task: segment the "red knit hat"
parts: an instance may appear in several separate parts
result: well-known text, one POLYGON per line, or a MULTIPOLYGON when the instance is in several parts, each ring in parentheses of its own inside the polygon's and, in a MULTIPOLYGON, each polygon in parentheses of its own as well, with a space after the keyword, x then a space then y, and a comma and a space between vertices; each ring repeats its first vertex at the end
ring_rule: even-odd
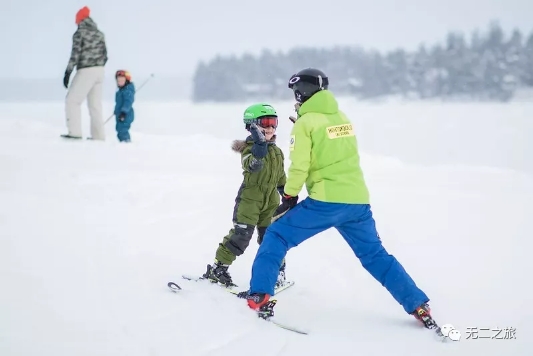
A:
POLYGON ((82 21, 90 16, 90 9, 86 6, 85 6, 77 12, 75 22, 78 26, 79 25, 81 21, 82 21))

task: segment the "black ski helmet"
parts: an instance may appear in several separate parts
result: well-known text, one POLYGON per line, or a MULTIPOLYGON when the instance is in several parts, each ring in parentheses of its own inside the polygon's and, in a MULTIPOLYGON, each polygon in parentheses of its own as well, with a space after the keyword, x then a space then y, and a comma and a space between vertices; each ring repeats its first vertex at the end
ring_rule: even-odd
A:
POLYGON ((317 92, 323 90, 328 89, 329 81, 325 73, 320 70, 313 68, 306 68, 291 76, 288 83, 288 87, 293 90, 296 101, 300 103, 304 102, 317 92))

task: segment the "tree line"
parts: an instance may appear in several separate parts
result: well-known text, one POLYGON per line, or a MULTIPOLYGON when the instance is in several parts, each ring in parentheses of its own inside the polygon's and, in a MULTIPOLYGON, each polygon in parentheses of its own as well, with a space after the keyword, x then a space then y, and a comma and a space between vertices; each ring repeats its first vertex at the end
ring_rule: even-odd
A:
POLYGON ((194 102, 231 102, 249 100, 288 99, 287 79, 296 71, 304 67, 316 67, 324 70, 330 79, 330 88, 335 94, 355 97, 359 99, 371 99, 393 95, 414 99, 473 100, 482 101, 509 101, 518 88, 533 86, 533 31, 526 39, 519 29, 506 36, 499 23, 491 23, 486 31, 474 31, 467 39, 463 33, 450 32, 444 42, 430 46, 423 44, 415 51, 399 49, 383 53, 354 46, 350 47, 316 48, 303 47, 295 48, 285 53, 264 49, 260 55, 245 54, 241 56, 217 56, 208 62, 199 62, 194 74, 192 98, 194 102))

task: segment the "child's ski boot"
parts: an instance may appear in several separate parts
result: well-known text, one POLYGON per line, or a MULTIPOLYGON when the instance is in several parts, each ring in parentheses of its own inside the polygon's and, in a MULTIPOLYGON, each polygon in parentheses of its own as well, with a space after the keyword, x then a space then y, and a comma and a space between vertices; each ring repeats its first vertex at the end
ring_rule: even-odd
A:
MULTIPOLYGON (((284 286, 286 282, 285 269, 286 264, 284 262, 283 264, 280 268, 277 281, 276 282, 275 286, 275 290, 279 288, 284 286)), ((237 295, 238 298, 247 299, 249 296, 249 289, 245 291, 239 292, 237 295)))
POLYGON ((228 271, 229 265, 225 265, 216 260, 213 265, 207 265, 207 269, 206 273, 202 277, 207 279, 213 283, 219 283, 227 287, 236 287, 237 285, 233 283, 232 278, 228 271))
POLYGON ((280 268, 278 276, 278 278, 275 285, 275 289, 279 288, 285 285, 286 281, 285 270, 286 265, 284 262, 283 264, 280 268))

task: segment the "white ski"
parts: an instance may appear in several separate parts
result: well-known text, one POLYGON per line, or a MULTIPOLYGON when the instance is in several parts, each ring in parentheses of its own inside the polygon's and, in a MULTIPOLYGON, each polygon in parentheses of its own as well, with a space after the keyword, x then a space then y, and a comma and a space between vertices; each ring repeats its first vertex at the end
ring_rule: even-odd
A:
MULTIPOLYGON (((295 284, 295 282, 293 281, 286 281, 283 285, 277 288, 275 288, 275 295, 276 295, 289 288, 295 284)), ((182 276, 183 279, 191 281, 195 281, 195 282, 203 280, 207 281, 207 279, 203 277, 199 276, 196 276, 184 274, 182 276)), ((216 284, 224 290, 235 295, 236 295, 240 292, 235 289, 237 286, 232 287, 228 287, 220 284, 218 283, 213 283, 216 284)))
MULTIPOLYGON (((261 317, 258 312, 258 316, 262 319, 271 323, 283 329, 304 335, 308 335, 307 331, 279 322, 271 317, 261 317)), ((171 281, 167 283, 168 287, 172 292, 177 293, 183 289, 176 283, 171 281)), ((183 278, 187 280, 194 281, 204 280, 205 278, 199 277, 185 276, 184 274, 183 278)), ((239 293, 229 288, 225 287, 220 285, 223 289, 233 294, 239 293)), ((277 293, 290 287, 294 282, 288 286, 283 286, 277 293)), ((277 301, 276 299, 271 299, 273 300, 268 301, 274 305, 275 305, 277 301)))

